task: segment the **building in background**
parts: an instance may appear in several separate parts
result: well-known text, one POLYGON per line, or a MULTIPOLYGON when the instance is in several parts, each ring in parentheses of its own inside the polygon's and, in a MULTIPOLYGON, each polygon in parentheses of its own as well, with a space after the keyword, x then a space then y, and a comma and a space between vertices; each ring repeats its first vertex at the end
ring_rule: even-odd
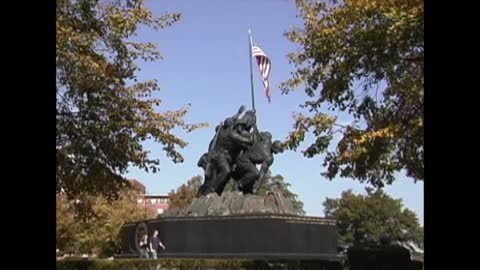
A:
POLYGON ((154 194, 144 194, 143 198, 138 200, 139 205, 140 204, 144 204, 145 206, 146 207, 154 209, 157 213, 157 214, 161 214, 166 210, 168 209, 170 200, 168 195, 154 194))
POLYGON ((141 196, 137 201, 139 205, 150 208, 154 210, 159 214, 161 214, 168 209, 170 201, 169 195, 157 194, 148 194, 146 191, 146 187, 142 183, 135 179, 129 179, 128 181, 132 187, 140 192, 141 196))

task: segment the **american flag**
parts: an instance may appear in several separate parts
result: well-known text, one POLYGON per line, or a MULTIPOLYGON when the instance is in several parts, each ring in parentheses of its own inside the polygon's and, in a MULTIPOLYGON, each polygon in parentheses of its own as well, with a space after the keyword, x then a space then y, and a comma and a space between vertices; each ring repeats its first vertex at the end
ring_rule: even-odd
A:
POLYGON ((268 57, 263 51, 262 49, 255 45, 252 48, 252 53, 256 60, 259 67, 262 78, 266 96, 268 100, 269 104, 271 100, 271 93, 270 91, 268 78, 270 71, 271 67, 271 63, 269 58, 268 57))

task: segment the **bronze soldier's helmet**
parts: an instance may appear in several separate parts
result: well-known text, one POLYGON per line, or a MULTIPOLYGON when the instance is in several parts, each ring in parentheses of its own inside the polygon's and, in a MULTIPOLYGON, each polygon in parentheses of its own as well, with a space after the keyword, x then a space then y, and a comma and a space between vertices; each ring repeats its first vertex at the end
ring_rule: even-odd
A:
POLYGON ((269 142, 270 144, 272 137, 272 136, 270 132, 261 132, 259 133, 260 135, 260 140, 265 142, 269 142))
POLYGON ((273 153, 282 153, 284 149, 284 146, 281 141, 277 140, 272 143, 271 149, 273 153))
POLYGON ((255 110, 247 110, 242 118, 237 120, 236 125, 243 125, 248 129, 254 127, 256 124, 256 115, 255 110))

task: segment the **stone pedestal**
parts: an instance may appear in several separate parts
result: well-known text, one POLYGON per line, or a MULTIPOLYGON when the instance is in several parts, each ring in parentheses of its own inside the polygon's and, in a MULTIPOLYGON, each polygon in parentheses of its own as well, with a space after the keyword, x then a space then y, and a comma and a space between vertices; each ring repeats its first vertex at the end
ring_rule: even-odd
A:
POLYGON ((138 244, 141 234, 146 233, 150 236, 157 229, 160 237, 167 250, 159 252, 159 256, 174 257, 229 257, 263 259, 282 259, 336 261, 340 260, 337 250, 337 232, 335 220, 315 217, 307 217, 298 215, 291 202, 279 193, 273 192, 265 196, 248 195, 232 192, 224 192, 221 197, 216 194, 210 194, 194 200, 189 206, 180 211, 171 211, 161 218, 128 224, 123 227, 123 236, 122 255, 127 256, 136 256, 138 252, 138 244))
POLYGON ((122 254, 135 256, 138 251, 138 235, 142 230, 150 235, 155 230, 159 230, 159 235, 166 247, 165 251, 160 251, 159 256, 172 257, 228 257, 266 259, 278 259, 319 260, 336 261, 341 259, 337 254, 337 234, 334 220, 312 217, 305 217, 286 215, 270 214, 256 215, 247 214, 243 215, 219 216, 189 217, 167 217, 135 223, 126 224, 123 229, 123 237, 122 254))
POLYGON ((176 217, 183 216, 197 217, 204 216, 225 216, 251 214, 270 214, 293 215, 298 215, 299 213, 294 209, 291 201, 283 196, 280 192, 269 192, 266 196, 250 195, 244 195, 240 192, 225 192, 220 196, 214 193, 203 196, 199 198, 195 198, 189 206, 180 210, 168 211, 163 215, 166 217, 172 216, 176 217))

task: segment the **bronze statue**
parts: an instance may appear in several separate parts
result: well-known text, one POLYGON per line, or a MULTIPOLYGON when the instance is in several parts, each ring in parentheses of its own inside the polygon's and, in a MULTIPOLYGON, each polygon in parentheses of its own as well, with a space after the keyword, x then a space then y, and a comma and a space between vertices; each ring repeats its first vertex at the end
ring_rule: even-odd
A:
POLYGON ((253 145, 249 147, 239 155, 237 159, 234 177, 238 184, 240 190, 245 194, 254 193, 254 185, 258 188, 263 183, 261 183, 270 166, 273 164, 274 159, 273 154, 275 154, 283 152, 283 147, 280 141, 276 141, 272 143, 272 136, 270 132, 260 132, 256 137, 257 139, 253 145), (257 164, 261 164, 261 167, 259 171, 256 166, 257 164))
POLYGON ((282 146, 279 140, 272 143, 270 132, 258 132, 256 125, 256 119, 255 110, 249 110, 245 112, 244 116, 240 118, 240 116, 245 110, 245 106, 242 105, 234 116, 228 118, 217 126, 215 135, 209 145, 208 152, 202 155, 197 164, 200 167, 204 169, 205 178, 204 182, 199 191, 200 195, 204 195, 215 192, 220 195, 229 179, 232 177, 237 181, 240 189, 245 194, 253 192, 253 188, 258 179, 262 179, 264 175, 273 162, 273 153, 277 153, 282 152, 282 146), (256 168, 257 164, 262 164, 260 171, 256 168))
POLYGON ((227 182, 231 176, 233 166, 239 153, 248 146, 254 144, 254 138, 251 131, 256 124, 255 111, 247 111, 242 118, 238 118, 240 114, 244 111, 245 107, 242 105, 236 115, 228 118, 216 128, 216 133, 214 138, 210 144, 208 153, 204 154, 199 161, 197 165, 205 169, 205 180, 199 192, 203 195, 214 192, 221 194, 227 182))

